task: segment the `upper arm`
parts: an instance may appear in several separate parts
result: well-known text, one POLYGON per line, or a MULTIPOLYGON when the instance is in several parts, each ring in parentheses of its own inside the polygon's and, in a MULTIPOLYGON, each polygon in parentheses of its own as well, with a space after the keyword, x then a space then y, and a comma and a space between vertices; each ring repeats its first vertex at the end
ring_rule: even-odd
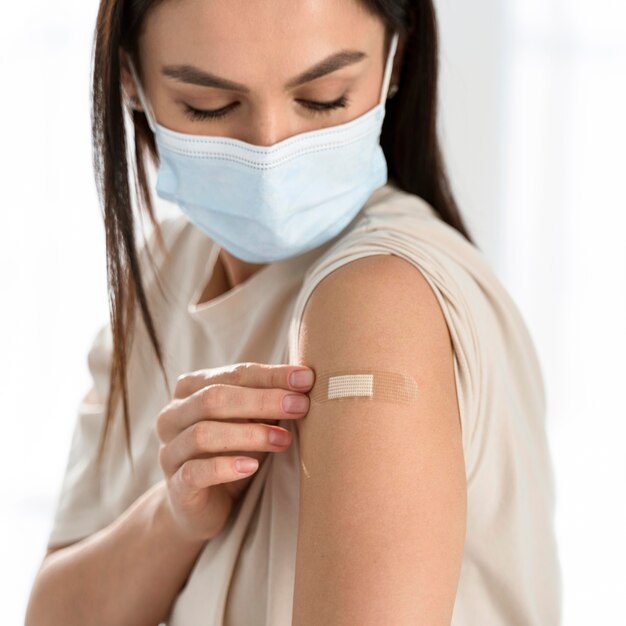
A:
POLYGON ((374 255, 345 264, 323 279, 309 298, 303 313, 297 359, 317 371, 383 370, 411 375, 417 383, 417 398, 407 404, 356 398, 310 404, 308 416, 298 422, 300 452, 305 471, 300 473, 300 502, 293 617, 293 626, 353 624, 436 625, 450 623, 463 553, 466 517, 466 482, 451 341, 445 319, 429 283, 414 265, 395 255, 374 255))

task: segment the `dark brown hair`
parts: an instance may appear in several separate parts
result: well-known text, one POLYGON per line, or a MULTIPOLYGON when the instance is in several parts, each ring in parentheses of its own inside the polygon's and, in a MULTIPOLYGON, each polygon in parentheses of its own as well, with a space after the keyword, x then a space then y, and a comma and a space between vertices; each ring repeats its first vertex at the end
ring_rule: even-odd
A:
MULTIPOLYGON (((124 121, 124 103, 121 80, 120 51, 125 51, 133 61, 140 77, 142 72, 138 51, 138 40, 148 12, 164 0, 101 0, 94 36, 92 91, 92 132, 94 169, 97 188, 104 215, 111 330, 113 343, 105 421, 98 454, 98 465, 101 462, 117 401, 121 393, 127 448, 132 467, 131 439, 128 409, 127 362, 133 335, 137 303, 170 396, 171 392, 164 366, 161 347, 147 302, 135 235, 136 211, 146 211, 155 230, 155 238, 163 250, 164 244, 153 209, 146 171, 146 157, 158 166, 158 155, 153 135, 143 112, 133 110, 134 139, 133 156, 129 169, 128 145, 124 121)), ((462 218, 452 193, 440 147, 437 127, 439 56, 438 29, 433 0, 359 0, 365 8, 382 19, 386 27, 385 56, 394 30, 407 36, 397 95, 386 103, 386 114, 380 141, 386 157, 390 181, 403 190, 425 199, 442 219, 475 245, 462 218)))

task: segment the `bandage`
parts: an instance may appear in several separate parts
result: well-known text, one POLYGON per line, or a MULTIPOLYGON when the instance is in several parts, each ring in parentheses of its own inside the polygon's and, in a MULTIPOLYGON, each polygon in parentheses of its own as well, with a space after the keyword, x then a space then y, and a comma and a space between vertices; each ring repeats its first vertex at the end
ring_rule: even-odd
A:
MULTIPOLYGON (((322 371, 316 373, 315 383, 308 395, 311 402, 322 403, 333 401, 346 401, 383 402, 399 404, 409 404, 417 398, 418 386, 414 378, 407 373, 383 370, 359 369, 355 370, 322 371)), ((310 479, 310 475, 301 457, 301 466, 306 477, 310 479)))
POLYGON ((418 387, 414 378, 406 373, 382 370, 359 369, 355 370, 325 371, 317 372, 315 383, 309 394, 310 401, 319 403, 349 399, 360 399, 368 401, 375 401, 408 404, 417 398, 418 387))

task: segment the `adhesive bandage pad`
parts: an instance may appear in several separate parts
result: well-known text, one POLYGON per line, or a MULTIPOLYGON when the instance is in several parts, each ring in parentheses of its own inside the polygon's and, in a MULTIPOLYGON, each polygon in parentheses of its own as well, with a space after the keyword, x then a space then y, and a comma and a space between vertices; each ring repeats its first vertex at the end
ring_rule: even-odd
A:
POLYGON ((359 398, 368 401, 377 401, 409 404, 417 398, 418 387, 414 378, 406 373, 380 370, 363 369, 359 370, 328 371, 316 372, 315 384, 309 394, 310 401, 319 403, 338 400, 359 398))

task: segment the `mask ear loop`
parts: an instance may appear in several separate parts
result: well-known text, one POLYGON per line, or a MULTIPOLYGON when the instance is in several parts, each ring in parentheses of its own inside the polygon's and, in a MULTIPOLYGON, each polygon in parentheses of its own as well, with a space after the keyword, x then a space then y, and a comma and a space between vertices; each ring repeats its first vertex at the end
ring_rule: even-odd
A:
POLYGON ((133 62, 129 56, 129 66, 136 89, 150 128, 156 135, 156 122, 151 108, 147 100, 133 62))
POLYGON ((384 104, 386 100, 389 89, 389 84, 391 76, 399 35, 398 31, 395 31, 391 42, 388 57, 386 63, 383 80, 383 88, 379 104, 384 104))

